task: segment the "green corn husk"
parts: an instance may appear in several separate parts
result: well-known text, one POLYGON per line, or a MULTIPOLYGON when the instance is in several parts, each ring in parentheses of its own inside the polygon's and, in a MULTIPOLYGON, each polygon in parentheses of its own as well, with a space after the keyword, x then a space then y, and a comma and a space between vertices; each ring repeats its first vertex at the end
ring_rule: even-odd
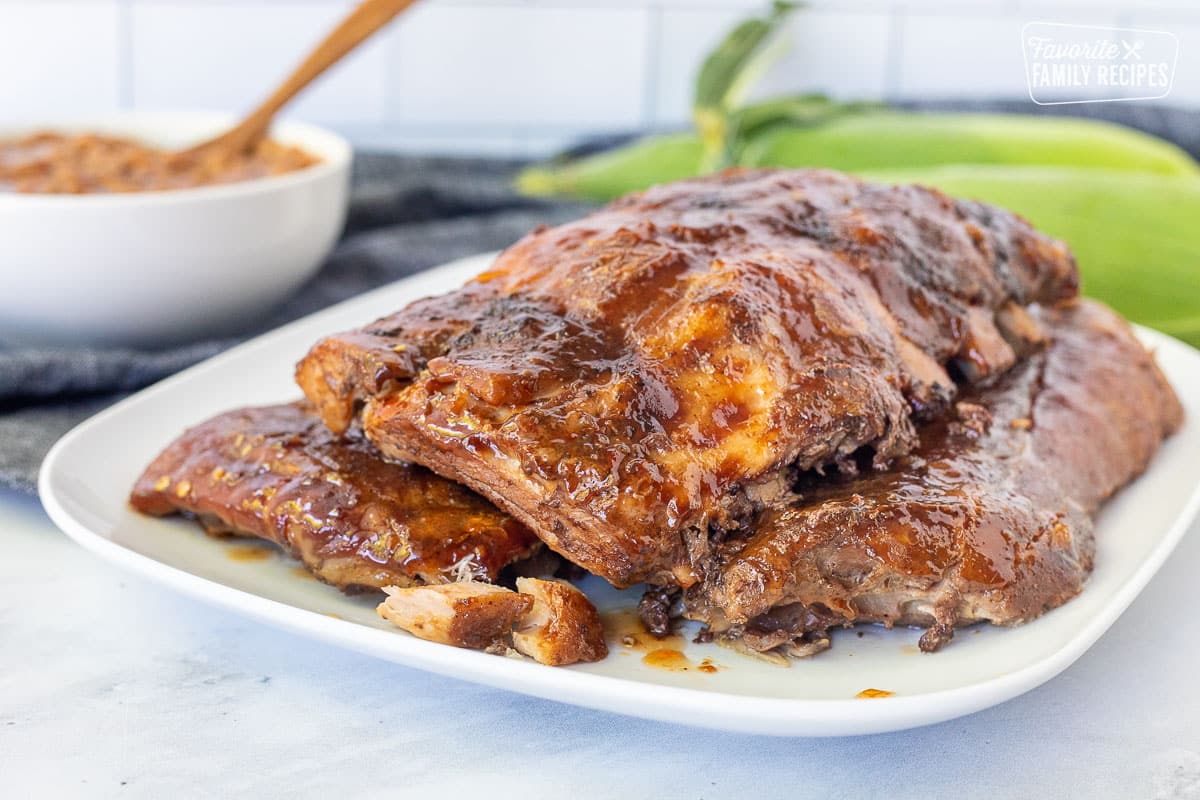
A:
POLYGON ((646 137, 626 146, 571 161, 544 164, 526 168, 516 177, 516 188, 523 194, 535 196, 567 196, 590 201, 603 202, 652 185, 687 178, 698 174, 703 148, 699 138, 692 134, 683 133, 646 137))
POLYGON ((795 8, 795 4, 776 1, 767 17, 748 19, 738 24, 706 58, 697 73, 693 102, 693 118, 703 146, 700 169, 705 172, 733 165, 735 157, 733 146, 738 133, 731 125, 730 113, 741 105, 748 91, 774 60, 786 50, 786 43, 779 34, 786 19, 795 8))
POLYGON ((865 172, 865 178, 891 183, 918 183, 933 186, 955 196, 975 199, 1008 208, 1027 218, 1039 230, 1065 241, 1076 255, 1082 276, 1084 293, 1107 303, 1128 318, 1200 347, 1200 206, 1200 179, 1094 168, 964 165, 931 168, 865 172))
POLYGON ((792 11, 796 10, 798 4, 776 1, 766 17, 748 19, 738 24, 705 59, 697 74, 694 87, 694 107, 698 109, 725 110, 740 105, 747 92, 771 62, 770 51, 781 44, 772 41, 792 11))
POLYGON ((741 149, 746 142, 755 140, 769 131, 782 128, 808 127, 826 123, 839 116, 870 112, 877 113, 887 109, 883 104, 868 102, 838 103, 821 93, 783 96, 769 99, 729 111, 729 126, 736 133, 737 141, 733 144, 738 163, 742 163, 741 149))
MULTIPOLYGON (((1052 165, 1090 167, 1171 175, 1200 175, 1200 168, 1184 151, 1163 140, 1117 125, 1089 120, 1011 115, 927 114, 866 110, 847 113, 808 109, 812 123, 800 126, 759 123, 761 135, 752 137, 740 152, 739 162, 747 166, 822 167, 852 171, 962 164, 1052 165)), ((625 147, 570 162, 532 167, 518 177, 518 189, 529 194, 573 196, 601 202, 655 184, 699 174, 704 147, 698 138, 687 133, 645 138, 625 147)), ((790 102, 803 109, 803 97, 790 102)), ((774 120, 786 117, 774 109, 774 120)))
MULTIPOLYGON (((703 172, 703 163, 712 150, 696 136, 688 132, 646 137, 626 146, 573 161, 553 162, 528 168, 519 174, 516 183, 520 192, 531 195, 566 195, 588 200, 603 201, 656 184, 694 176, 703 172)), ((872 104, 839 104, 817 93, 771 99, 739 108, 728 115, 728 123, 737 133, 735 143, 781 126, 820 125, 837 116, 875 111, 880 107, 872 104)))
POLYGON ((1200 175, 1200 168, 1185 151, 1166 141, 1120 125, 1093 120, 996 114, 883 112, 837 116, 820 125, 771 129, 744 146, 740 163, 746 166, 821 167, 850 171, 950 164, 1036 164, 1082 166, 1152 172, 1170 175, 1200 175))

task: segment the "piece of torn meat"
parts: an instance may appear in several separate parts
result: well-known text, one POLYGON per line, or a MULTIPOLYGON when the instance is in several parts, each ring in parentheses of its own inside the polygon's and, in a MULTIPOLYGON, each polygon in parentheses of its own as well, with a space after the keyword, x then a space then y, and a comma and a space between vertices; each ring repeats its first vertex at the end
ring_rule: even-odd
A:
POLYGON ((858 451, 869 450, 866 466, 882 468, 917 445, 914 423, 941 414, 957 390, 946 368, 980 383, 996 379, 1041 337, 1022 307, 1076 295, 1078 276, 1068 249, 1004 210, 952 198, 928 188, 872 185, 831 171, 734 171, 656 187, 567 225, 533 232, 503 253, 491 268, 459 290, 416 303, 361 330, 325 338, 298 364, 297 381, 331 427, 342 431, 360 410, 366 435, 387 455, 425 465, 482 493, 533 529, 554 550, 619 587, 642 581, 688 586, 702 579, 713 559, 715 532, 737 529, 787 492, 791 471, 834 466, 851 471, 858 451))
POLYGON ((129 502, 137 510, 154 516, 182 512, 195 516, 210 533, 253 536, 279 544, 323 581, 345 589, 442 582, 474 578, 494 581, 504 567, 541 548, 535 535, 475 493, 421 468, 385 460, 356 428, 341 436, 333 434, 301 403, 229 411, 189 430, 162 452, 138 480, 129 502))
POLYGON ((455 583, 410 587, 384 587, 388 597, 376 607, 378 615, 420 639, 471 649, 487 649, 503 643, 515 623, 535 605, 532 598, 503 587, 476 581, 464 581, 455 583))
POLYGON ((801 499, 780 510, 766 511, 749 535, 722 543, 721 568, 701 587, 685 592, 686 616, 708 623, 716 634, 739 639, 754 649, 800 654, 825 648, 830 628, 865 622, 926 627, 920 648, 932 652, 948 642, 956 627, 982 621, 1003 625, 1021 624, 1069 600, 1080 591, 1094 564, 1093 515, 1104 500, 1143 471, 1163 439, 1182 424, 1182 407, 1152 358, 1119 315, 1095 302, 1082 301, 1038 314, 1051 340, 1047 349, 1028 358, 990 388, 974 392, 957 404, 955 412, 921 429, 921 446, 887 471, 853 478, 830 476, 800 483, 801 499))
POLYGON ((517 590, 533 599, 532 609, 520 621, 512 636, 515 649, 543 664, 556 665, 598 661, 606 657, 608 653, 603 627, 597 610, 584 593, 574 586, 565 582, 522 577, 517 579, 517 590))
POLYGON ((379 615, 419 638, 460 647, 504 652, 510 644, 518 652, 547 665, 560 666, 603 659, 608 653, 602 623, 594 606, 580 590, 565 582, 523 577, 517 580, 518 592, 495 585, 469 581, 460 583, 406 588, 385 587, 388 597, 376 608, 379 615))

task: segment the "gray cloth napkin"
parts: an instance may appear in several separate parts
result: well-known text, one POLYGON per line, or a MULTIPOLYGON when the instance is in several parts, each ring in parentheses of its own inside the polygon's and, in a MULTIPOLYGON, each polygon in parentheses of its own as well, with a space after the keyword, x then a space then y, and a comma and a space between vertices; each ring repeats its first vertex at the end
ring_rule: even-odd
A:
MULTIPOLYGON (((39 463, 53 442, 75 424, 125 395, 225 349, 243 339, 359 293, 453 259, 506 246, 540 223, 554 224, 582 214, 586 205, 542 202, 516 196, 509 185, 518 162, 478 159, 431 159, 367 154, 357 157, 349 219, 344 238, 317 277, 248 332, 159 351, 91 347, 25 348, 0 344, 0 484, 33 492, 39 463)), ((1037 107, 1026 101, 967 103, 921 103, 919 107, 1066 114, 1106 118, 1171 139, 1200 158, 1200 112, 1134 104, 1037 107)), ((581 148, 590 150, 620 142, 622 136, 581 148)))

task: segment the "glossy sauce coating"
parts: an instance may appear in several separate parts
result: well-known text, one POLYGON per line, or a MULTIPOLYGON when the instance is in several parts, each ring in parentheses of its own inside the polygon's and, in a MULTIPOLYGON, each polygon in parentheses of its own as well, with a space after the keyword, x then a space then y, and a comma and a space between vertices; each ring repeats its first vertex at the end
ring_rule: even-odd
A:
POLYGON ((913 420, 935 416, 956 392, 944 365, 955 361, 969 377, 986 378, 1007 370, 1026 343, 1010 308, 1074 295, 1078 278, 1068 251, 1007 213, 914 187, 879 187, 823 171, 731 173, 654 188, 569 225, 534 232, 500 256, 491 269, 457 292, 417 303, 364 329, 320 342, 298 367, 298 382, 335 430, 347 425, 361 404, 365 433, 388 455, 419 463, 473 487, 518 517, 559 553, 619 586, 646 579, 686 586, 701 580, 712 557, 710 532, 741 528, 762 507, 786 492, 789 471, 836 464, 848 469, 854 452, 868 446, 879 468, 917 444, 913 420))
POLYGON ((752 632, 771 619, 795 619, 794 634, 857 621, 930 626, 921 648, 934 649, 952 635, 952 626, 984 620, 1006 625, 1026 621, 1074 597, 1091 571, 1094 549, 1093 514, 1104 500, 1143 470, 1163 438, 1181 424, 1182 408, 1151 357, 1116 313, 1094 302, 1080 301, 1040 314, 1051 341, 1047 349, 1024 360, 994 386, 966 395, 951 414, 922 428, 920 446, 883 473, 813 480, 799 487, 801 498, 781 510, 766 512, 751 535, 723 543, 723 568, 703 590, 691 594, 689 615, 722 626, 743 625, 752 632), (797 609, 819 611, 806 618, 797 609))
POLYGON ((302 403, 232 411, 195 427, 171 444, 147 469, 134 488, 130 503, 141 512, 157 515, 185 512, 196 515, 210 532, 253 536, 277 543, 299 559, 322 580, 343 588, 438 583, 470 577, 493 581, 504 566, 530 554, 539 544, 531 532, 477 495, 422 468, 385 461, 356 430, 341 437, 331 433, 302 403))
POLYGON ((157 149, 133 140, 97 134, 66 134, 43 132, 19 139, 0 141, 0 191, 42 194, 84 194, 159 191, 237 182, 300 170, 317 163, 316 157, 298 148, 266 139, 259 142, 247 153, 212 152, 199 155, 185 155, 157 149))

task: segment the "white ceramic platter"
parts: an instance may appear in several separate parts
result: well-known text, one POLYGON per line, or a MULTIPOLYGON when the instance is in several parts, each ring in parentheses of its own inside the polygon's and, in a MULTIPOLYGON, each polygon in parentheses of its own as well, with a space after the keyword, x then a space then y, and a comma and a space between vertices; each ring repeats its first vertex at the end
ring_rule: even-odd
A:
MULTIPOLYGON (((283 401, 299 396, 291 378, 293 365, 320 336, 363 324, 420 297, 452 289, 487 265, 490 255, 445 265, 344 303, 263 336, 138 393, 79 426, 54 446, 41 471, 40 492, 49 515, 68 535, 105 558, 189 595, 325 642, 462 679, 578 705, 678 723, 773 735, 826 736, 883 732, 934 723, 988 708, 1036 687, 1064 670, 1103 634, 1148 583, 1190 525, 1200 503, 1200 353, 1163 335, 1142 331, 1188 408, 1186 427, 1168 441, 1147 472, 1104 509, 1099 522, 1096 570, 1082 596, 1030 624, 1014 629, 977 628, 960 632, 952 644, 934 656, 916 650, 918 631, 874 628, 837 632, 831 651, 782 669, 712 645, 685 644, 690 669, 673 671, 646 664, 643 651, 623 647, 614 635, 610 657, 600 663, 558 669, 424 642, 389 627, 373 613, 374 598, 350 598, 300 574, 294 563, 278 555, 257 562, 231 558, 230 550, 247 546, 210 539, 187 521, 150 519, 131 512, 125 503, 129 488, 151 458, 186 427, 232 407, 283 401), (887 698, 857 699, 866 688, 893 692, 887 698), (697 669, 705 658, 718 667, 716 673, 697 669)), ((632 607, 637 591, 617 592, 591 578, 583 586, 603 610, 632 607)), ((1156 652, 1152 658, 1171 658, 1169 647, 1156 652)))

